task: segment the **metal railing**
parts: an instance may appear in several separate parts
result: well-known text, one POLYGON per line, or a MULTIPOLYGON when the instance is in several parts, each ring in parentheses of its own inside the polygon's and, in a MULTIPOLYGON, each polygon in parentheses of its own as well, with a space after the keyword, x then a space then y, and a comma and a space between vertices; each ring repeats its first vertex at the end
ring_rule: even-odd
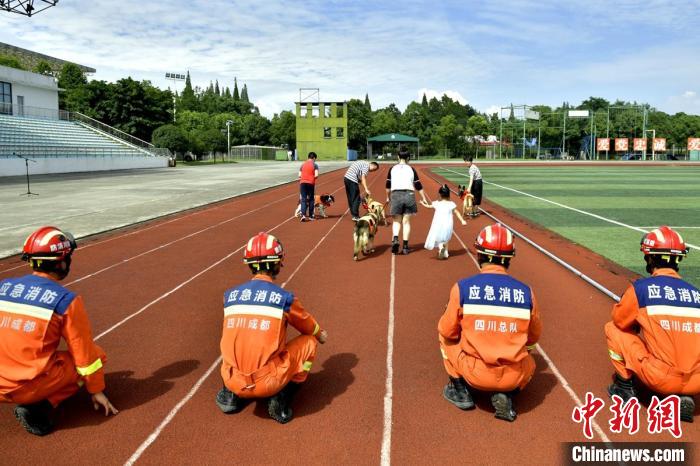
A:
POLYGON ((16 156, 44 158, 77 156, 82 157, 99 157, 120 156, 143 157, 154 156, 151 154, 146 154, 142 151, 135 149, 126 147, 122 148, 116 147, 112 148, 94 147, 81 147, 59 146, 54 147, 28 146, 0 145, 0 158, 11 158, 16 156))
POLYGON ((41 119, 52 120, 63 120, 67 121, 69 118, 69 112, 64 110, 42 108, 23 105, 15 105, 11 103, 0 103, 0 115, 41 119))
MULTIPOLYGON (((99 133, 108 138, 114 140, 115 143, 123 144, 132 148, 126 151, 132 150, 139 151, 148 155, 160 157, 174 157, 168 148, 157 148, 152 144, 101 122, 78 112, 70 112, 63 110, 58 110, 27 106, 19 106, 8 103, 0 103, 0 115, 6 115, 21 118, 26 118, 68 121, 87 127, 91 131, 99 133)), ((118 153, 120 149, 107 149, 118 153)), ((55 150, 61 150, 57 146, 55 150)))

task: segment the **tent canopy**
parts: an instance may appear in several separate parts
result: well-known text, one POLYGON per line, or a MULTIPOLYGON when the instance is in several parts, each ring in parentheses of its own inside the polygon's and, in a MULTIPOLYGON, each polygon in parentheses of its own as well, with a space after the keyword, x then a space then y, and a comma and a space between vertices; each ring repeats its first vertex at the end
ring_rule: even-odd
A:
POLYGON ((395 133, 386 134, 375 136, 368 139, 368 142, 403 142, 418 143, 419 141, 418 137, 413 137, 406 135, 395 133))

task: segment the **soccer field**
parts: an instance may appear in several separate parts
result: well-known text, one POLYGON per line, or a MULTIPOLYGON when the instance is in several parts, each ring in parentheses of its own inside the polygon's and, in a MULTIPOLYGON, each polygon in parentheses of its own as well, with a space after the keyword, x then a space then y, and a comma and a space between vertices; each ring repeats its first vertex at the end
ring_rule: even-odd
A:
MULTIPOLYGON (((484 181, 484 195, 487 200, 498 204, 610 259, 619 264, 640 274, 646 274, 639 246, 642 232, 664 224, 674 227, 690 246, 690 253, 681 265, 681 274, 696 286, 700 285, 700 166, 611 166, 480 166, 484 181)), ((468 178, 466 167, 444 167, 433 170, 457 184, 464 183, 468 178)))

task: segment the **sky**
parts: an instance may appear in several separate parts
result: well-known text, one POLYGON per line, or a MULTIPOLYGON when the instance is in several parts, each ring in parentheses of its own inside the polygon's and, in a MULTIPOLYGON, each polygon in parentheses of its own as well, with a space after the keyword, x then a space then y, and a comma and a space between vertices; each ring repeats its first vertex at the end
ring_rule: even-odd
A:
POLYGON ((191 73, 193 84, 204 87, 214 80, 232 88, 234 77, 248 86, 250 98, 265 116, 292 109, 301 88, 319 88, 322 101, 339 101, 369 96, 374 109, 395 103, 402 111, 410 101, 444 94, 487 113, 509 105, 559 105, 565 101, 576 105, 590 96, 648 103, 662 112, 700 114, 700 0, 605 1, 601 0, 384 1, 174 0, 165 2, 126 0, 61 0, 56 6, 29 18, 0 11, 0 41, 98 69, 92 78, 113 81, 128 76, 165 88, 184 87, 165 80, 165 72, 191 73))

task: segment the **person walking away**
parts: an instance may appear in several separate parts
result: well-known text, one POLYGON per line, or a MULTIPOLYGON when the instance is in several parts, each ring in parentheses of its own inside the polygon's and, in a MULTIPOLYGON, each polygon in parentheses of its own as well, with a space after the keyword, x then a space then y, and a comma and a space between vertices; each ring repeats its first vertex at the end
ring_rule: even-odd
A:
POLYGON ((438 324, 439 340, 444 366, 449 376, 449 383, 443 388, 443 395, 446 400, 464 411, 475 407, 468 387, 490 393, 496 418, 513 422, 517 416, 512 397, 528 384, 535 372, 535 361, 529 353, 539 339, 541 332, 541 325, 537 303, 533 292, 529 286, 511 277, 507 272, 515 251, 512 233, 499 223, 485 227, 478 235, 475 244, 481 273, 458 281, 451 289, 448 304, 438 324))
POLYGON ((432 204, 422 203, 423 207, 435 209, 435 211, 429 232, 424 246, 428 251, 438 247, 438 259, 447 259, 449 256, 448 247, 448 243, 452 236, 453 232, 453 214, 459 219, 462 225, 466 225, 466 222, 460 213, 455 203, 450 200, 450 189, 446 184, 440 187, 438 192, 439 200, 433 201, 432 204))
POLYGON ((217 394, 215 401, 220 410, 226 414, 236 413, 244 407, 246 399, 267 398, 268 413, 271 418, 282 424, 289 422, 293 416, 291 406, 292 398, 302 383, 306 381, 315 357, 318 343, 326 343, 327 333, 305 309, 295 294, 273 283, 280 271, 284 257, 284 250, 281 242, 272 235, 261 232, 249 240, 244 251, 244 260, 253 274, 253 279, 224 292, 224 314, 222 335, 220 346, 223 361, 220 371, 224 386, 217 394), (301 334, 287 342, 287 324, 291 325, 301 334))
POLYGON ((368 162, 365 160, 359 160, 352 163, 346 172, 344 179, 344 183, 349 207, 353 222, 359 220, 360 192, 360 186, 361 184, 366 196, 371 196, 371 193, 367 185, 367 181, 366 177, 368 173, 378 170, 379 166, 377 162, 368 162))
POLYGON ((613 384, 608 387, 609 396, 617 395, 625 401, 637 396, 635 380, 649 388, 652 392, 679 397, 681 421, 692 422, 695 408, 694 396, 700 393, 700 290, 682 279, 678 272, 680 263, 689 251, 682 237, 666 225, 643 235, 640 249, 643 253, 647 271, 651 276, 639 279, 629 286, 612 311, 612 321, 607 323, 604 329, 607 340, 609 355, 615 371, 613 384))
POLYGON ((13 413, 22 426, 31 434, 43 437, 54 430, 52 413, 58 404, 75 394, 83 385, 91 395, 94 410, 104 409, 105 416, 119 413, 104 394, 105 386, 103 365, 106 360, 105 352, 94 343, 88 318, 81 296, 70 291, 58 283, 69 275, 73 252, 78 246, 72 235, 52 226, 44 226, 32 233, 24 243, 22 259, 29 262, 33 274, 0 280, 0 403, 17 403, 13 413), (58 350, 62 337, 65 341, 66 350, 58 350))
POLYGON ((319 173, 319 169, 316 160, 318 155, 314 152, 309 152, 307 161, 303 163, 299 170, 300 188, 300 194, 301 216, 300 218, 302 222, 315 220, 314 213, 314 197, 315 183, 319 173))
POLYGON ((481 203, 483 190, 483 181, 481 173, 479 169, 473 161, 473 157, 471 156, 463 158, 467 164, 469 176, 469 181, 466 190, 469 193, 473 194, 474 200, 470 216, 474 217, 478 216, 479 207, 481 203))
POLYGON ((390 169, 386 183, 387 202, 390 202, 390 213, 393 217, 392 226, 392 254, 399 254, 399 232, 403 232, 403 247, 401 252, 405 255, 409 253, 409 240, 411 228, 410 218, 417 213, 417 206, 415 196, 415 190, 419 192, 423 202, 427 204, 427 200, 424 194, 422 185, 414 168, 407 164, 411 154, 402 149, 399 153, 399 162, 390 169))

